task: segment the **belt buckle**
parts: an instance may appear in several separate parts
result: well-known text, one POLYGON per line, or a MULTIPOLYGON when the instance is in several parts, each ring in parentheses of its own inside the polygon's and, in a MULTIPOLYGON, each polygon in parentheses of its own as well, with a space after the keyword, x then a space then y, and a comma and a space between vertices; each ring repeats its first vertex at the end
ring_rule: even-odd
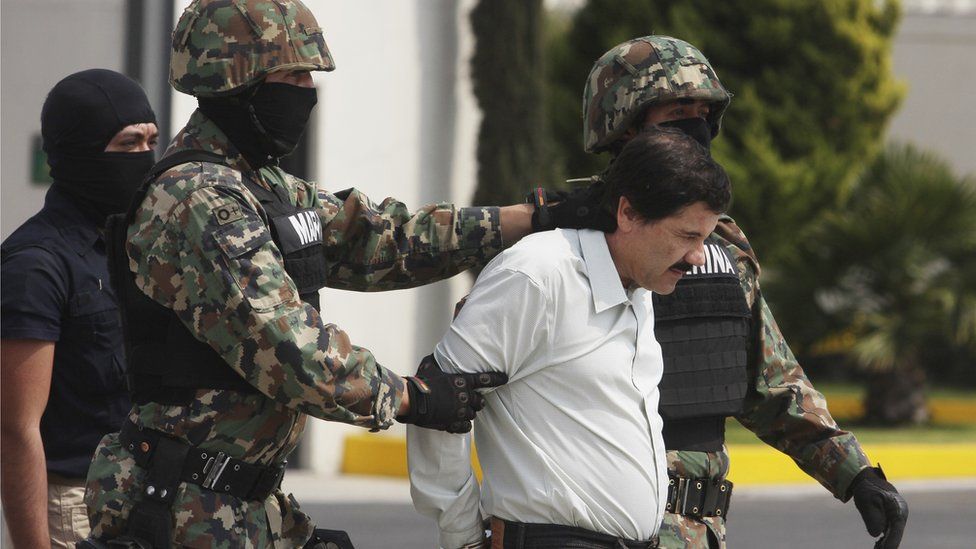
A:
POLYGON ((210 459, 204 467, 204 472, 206 476, 201 484, 202 487, 215 491, 214 486, 224 471, 231 458, 223 452, 218 452, 216 456, 210 459))

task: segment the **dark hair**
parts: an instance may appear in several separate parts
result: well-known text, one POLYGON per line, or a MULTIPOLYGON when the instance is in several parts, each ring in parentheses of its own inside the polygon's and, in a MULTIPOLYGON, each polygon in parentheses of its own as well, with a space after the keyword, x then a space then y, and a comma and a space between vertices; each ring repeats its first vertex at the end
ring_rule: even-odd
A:
POLYGON ((731 184, 723 168, 711 158, 707 150, 680 130, 673 128, 655 126, 647 128, 625 145, 604 176, 607 186, 604 207, 615 214, 621 196, 625 196, 637 212, 646 222, 665 218, 696 202, 704 202, 714 213, 723 213, 728 209, 731 199, 731 184))

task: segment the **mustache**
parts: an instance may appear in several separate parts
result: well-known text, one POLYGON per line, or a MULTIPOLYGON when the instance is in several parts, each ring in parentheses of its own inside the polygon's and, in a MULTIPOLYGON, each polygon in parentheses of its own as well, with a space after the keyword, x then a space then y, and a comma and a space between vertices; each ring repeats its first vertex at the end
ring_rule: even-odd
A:
POLYGON ((687 272, 693 269, 693 265, 685 261, 679 261, 671 266, 672 269, 680 270, 682 272, 687 272))

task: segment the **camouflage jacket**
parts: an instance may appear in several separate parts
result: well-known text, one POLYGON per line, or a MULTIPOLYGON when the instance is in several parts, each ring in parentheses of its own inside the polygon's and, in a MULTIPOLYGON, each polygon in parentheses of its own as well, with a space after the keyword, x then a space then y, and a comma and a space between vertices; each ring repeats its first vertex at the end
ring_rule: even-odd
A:
MULTIPOLYGON (((456 208, 448 204, 429 205, 411 214, 404 204, 388 198, 377 206, 355 189, 336 196, 270 165, 254 172, 213 123, 197 111, 166 153, 195 148, 228 156, 231 167, 208 163, 186 163, 164 172, 151 186, 128 231, 127 251, 137 284, 149 297, 173 310, 196 337, 213 347, 236 372, 260 391, 260 395, 218 390, 199 390, 190 406, 147 404, 135 406, 129 418, 140 425, 162 431, 189 443, 257 464, 281 463, 298 444, 307 415, 372 428, 386 428, 392 423, 404 391, 401 378, 378 364, 370 351, 352 344, 348 335, 300 300, 294 283, 284 271, 281 253, 271 238, 260 203, 241 181, 249 176, 265 187, 282 186, 297 206, 317 210, 322 227, 329 287, 363 291, 408 288, 439 280, 486 261, 502 248, 498 208, 456 208)), ((183 483, 173 508, 174 523, 173 544, 191 547, 239 547, 302 546, 313 528, 294 500, 279 491, 263 502, 246 501, 183 483)), ((119 536, 145 475, 114 435, 106 436, 98 449, 88 475, 86 500, 95 537, 119 536)))
MULTIPOLYGON (((759 282, 760 269, 758 261, 745 236, 731 218, 724 215, 713 235, 719 237, 736 260, 741 285, 753 314, 751 339, 755 346, 750 353, 749 374, 749 389, 738 421, 765 442, 791 457, 799 467, 833 493, 836 497, 846 502, 849 485, 858 472, 870 464, 855 437, 850 433, 840 429, 828 411, 825 399, 812 385, 791 351, 760 291, 759 282)), ((719 452, 669 451, 667 456, 669 471, 682 476, 697 478, 724 479, 729 472, 729 455, 725 447, 719 452)))

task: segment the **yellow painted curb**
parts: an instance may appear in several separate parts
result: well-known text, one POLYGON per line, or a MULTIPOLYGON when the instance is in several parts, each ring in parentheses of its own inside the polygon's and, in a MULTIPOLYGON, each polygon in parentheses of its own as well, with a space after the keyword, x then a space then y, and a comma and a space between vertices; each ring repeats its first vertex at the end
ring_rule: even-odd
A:
POLYGON ((358 474, 407 477, 407 462, 406 441, 405 437, 382 435, 363 435, 349 435, 345 439, 341 470, 345 474, 358 474))
MULTIPOLYGON (((976 477, 976 444, 876 444, 864 446, 865 452, 873 464, 881 463, 889 479, 912 479, 976 477)), ((789 457, 766 445, 730 445, 730 479, 738 485, 788 484, 797 483, 816 483, 813 479, 805 474, 789 457)))
MULTIPOLYGON (((911 479, 976 477, 976 443, 961 444, 882 444, 868 445, 863 448, 873 463, 882 463, 889 479, 911 479)), ((346 437, 342 463, 342 473, 402 477, 408 476, 405 437, 361 434, 346 437)), ((731 458, 730 479, 738 485, 752 485, 815 482, 798 468, 789 457, 765 445, 731 445, 729 449, 731 458)), ((476 471, 480 471, 476 456, 472 456, 476 471)))

